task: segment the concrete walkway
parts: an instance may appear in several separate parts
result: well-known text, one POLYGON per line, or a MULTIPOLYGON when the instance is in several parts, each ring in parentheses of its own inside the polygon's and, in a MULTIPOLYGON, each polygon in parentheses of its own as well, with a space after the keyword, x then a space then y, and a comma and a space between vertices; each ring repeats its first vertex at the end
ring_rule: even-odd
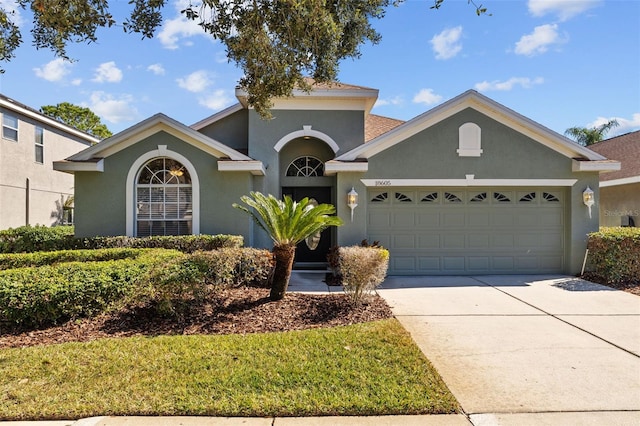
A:
POLYGON ((441 375, 474 425, 552 425, 573 424, 640 425, 640 297, 571 277, 509 276, 479 276, 475 277, 389 277, 378 292, 392 307, 394 313, 441 375))
MULTIPOLYGON (((392 307, 394 313, 441 375, 462 406, 465 414, 437 416, 278 418, 128 417, 96 417, 76 421, 48 422, 0 422, 12 426, 223 426, 395 426, 482 426, 597 425, 640 426, 640 297, 570 277, 516 276, 479 276, 475 277, 389 277, 378 291, 392 307)), ((295 272, 288 290, 299 292, 340 292, 342 288, 326 286, 323 272, 295 272)))

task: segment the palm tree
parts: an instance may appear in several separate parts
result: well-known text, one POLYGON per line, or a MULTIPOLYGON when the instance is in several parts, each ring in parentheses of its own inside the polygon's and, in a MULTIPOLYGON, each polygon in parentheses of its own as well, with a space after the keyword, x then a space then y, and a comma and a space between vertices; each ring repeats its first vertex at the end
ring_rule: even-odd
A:
POLYGON ((606 133, 613 128, 618 126, 620 124, 614 119, 594 128, 576 127, 571 127, 565 131, 565 135, 573 137, 578 143, 584 146, 588 146, 603 140, 606 133))
POLYGON ((338 216, 330 216, 335 213, 335 206, 328 204, 315 205, 307 198, 295 203, 290 196, 285 196, 283 200, 279 200, 272 195, 265 195, 259 192, 251 192, 249 196, 242 196, 240 200, 251 208, 234 203, 233 206, 249 214, 259 226, 265 230, 274 243, 273 251, 275 259, 275 267, 270 294, 270 299, 274 301, 281 300, 286 293, 292 269, 297 244, 306 238, 319 232, 330 226, 340 226, 343 222, 338 216))

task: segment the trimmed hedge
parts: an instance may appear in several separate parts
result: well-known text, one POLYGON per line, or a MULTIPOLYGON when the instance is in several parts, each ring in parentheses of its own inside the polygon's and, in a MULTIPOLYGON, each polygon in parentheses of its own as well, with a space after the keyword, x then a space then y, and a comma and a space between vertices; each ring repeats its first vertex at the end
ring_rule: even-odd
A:
POLYGON ((590 273, 608 283, 616 283, 621 284, 633 282, 640 282, 640 228, 621 227, 603 228, 598 232, 588 234, 588 246, 589 251, 588 262, 590 273))
MULTIPOLYGON (((57 264, 41 265, 37 267, 25 267, 0 271, 0 322, 7 322, 28 327, 39 327, 60 323, 71 319, 96 315, 132 292, 136 285, 154 265, 165 264, 177 256, 184 256, 180 252, 172 250, 139 250, 140 253, 129 253, 133 256, 117 260, 91 261, 82 260, 57 264)), ((113 257, 113 253, 108 253, 105 257, 113 257)))
POLYGON ((23 253, 0 254, 0 270, 49 265, 67 262, 96 262, 112 260, 130 259, 134 259, 145 252, 141 249, 102 249, 98 250, 69 250, 45 252, 23 253))
POLYGON ((17 228, 0 231, 0 253, 23 253, 43 251, 115 248, 157 248, 174 249, 189 253, 204 250, 215 250, 221 248, 238 248, 244 246, 243 236, 231 235, 196 235, 174 236, 158 236, 141 238, 124 236, 104 237, 74 238, 74 228, 70 226, 47 227, 43 226, 24 226, 17 228))

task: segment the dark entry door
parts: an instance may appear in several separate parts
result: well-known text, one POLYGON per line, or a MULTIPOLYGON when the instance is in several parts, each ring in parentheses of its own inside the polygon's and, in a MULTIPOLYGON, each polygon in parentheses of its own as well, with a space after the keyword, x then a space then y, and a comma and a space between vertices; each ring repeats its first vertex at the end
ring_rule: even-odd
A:
MULTIPOLYGON (((327 228, 321 233, 320 240, 316 248, 311 250, 305 241, 299 243, 297 247, 295 260, 296 264, 305 263, 322 263, 326 262, 326 257, 331 245, 331 229, 327 228)), ((282 187, 282 194, 291 196, 294 201, 299 201, 306 197, 311 198, 316 200, 318 204, 324 204, 331 203, 331 187, 282 187)))

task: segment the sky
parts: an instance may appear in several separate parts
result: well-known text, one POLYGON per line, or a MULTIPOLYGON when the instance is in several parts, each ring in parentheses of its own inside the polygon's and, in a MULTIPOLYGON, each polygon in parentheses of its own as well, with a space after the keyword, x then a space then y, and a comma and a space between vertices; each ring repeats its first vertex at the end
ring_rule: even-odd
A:
MULTIPOLYGON (((371 113, 403 120, 409 120, 470 89, 474 89, 505 106, 561 134, 570 126, 591 127, 616 119, 620 125, 606 135, 610 137, 640 129, 640 0, 485 0, 482 4, 490 15, 476 16, 475 8, 465 0, 446 0, 438 11, 430 9, 433 0, 406 0, 397 7, 389 6, 385 18, 371 22, 383 38, 378 45, 365 44, 361 48, 361 57, 340 62, 339 82, 379 89, 379 97, 371 113)), ((0 63, 6 73, 0 75, 0 93, 33 108, 67 102, 91 108, 113 133, 117 133, 160 111, 188 126, 238 102, 233 92, 243 72, 227 60, 224 47, 179 13, 189 1, 167 0, 162 26, 153 39, 142 39, 138 34, 127 34, 119 27, 99 30, 97 43, 70 45, 67 52, 75 62, 65 62, 47 50, 36 50, 31 44, 30 26, 31 18, 27 12, 18 9, 16 16, 23 34, 23 43, 10 63, 0 63)), ((125 17, 131 7, 126 0, 113 0, 109 3, 116 20, 125 17)), ((0 0, 4 9, 15 9, 15 0, 0 0)))

